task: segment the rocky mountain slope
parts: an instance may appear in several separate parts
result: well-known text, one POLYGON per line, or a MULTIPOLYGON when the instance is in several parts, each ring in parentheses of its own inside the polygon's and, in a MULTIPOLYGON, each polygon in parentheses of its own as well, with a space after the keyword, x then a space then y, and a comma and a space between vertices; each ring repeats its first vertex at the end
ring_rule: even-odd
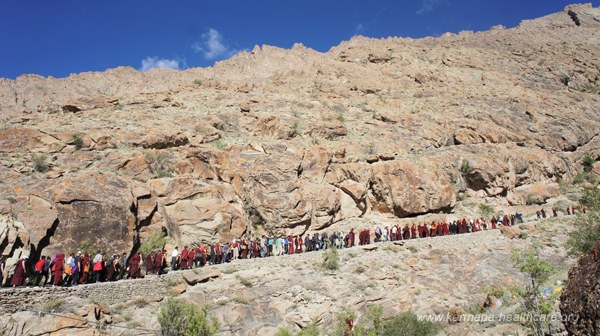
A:
POLYGON ((368 219, 382 214, 404 219, 425 214, 452 214, 463 199, 503 206, 540 202, 558 193, 557 181, 574 177, 581 169, 580 159, 585 156, 600 159, 600 9, 578 4, 553 15, 524 22, 514 29, 496 27, 484 32, 465 32, 415 40, 406 38, 371 39, 358 36, 322 54, 298 44, 288 50, 263 45, 207 68, 180 71, 154 70, 144 73, 127 67, 102 72, 76 74, 61 79, 24 75, 14 80, 0 79, 0 214, 0 253, 15 259, 26 253, 33 258, 86 245, 109 251, 132 251, 138 247, 141 237, 153 230, 164 230, 179 243, 222 240, 264 234, 297 234, 332 228, 354 218, 368 219))
MULTIPOLYGON (((313 323, 325 328, 332 324, 335 314, 345 308, 351 308, 363 315, 370 306, 382 306, 385 318, 409 311, 418 315, 434 316, 443 330, 439 335, 529 335, 526 324, 500 318, 519 315, 520 304, 511 295, 511 291, 524 285, 525 278, 513 266, 510 255, 514 249, 526 250, 537 242, 540 256, 556 267, 557 273, 542 288, 554 288, 557 280, 565 281, 567 269, 575 262, 565 254, 564 243, 572 226, 572 218, 561 218, 530 222, 510 229, 517 235, 512 239, 496 230, 454 236, 420 239, 404 242, 388 242, 340 250, 338 270, 327 270, 322 267, 323 251, 258 259, 238 260, 228 264, 187 271, 173 272, 161 277, 150 275, 143 279, 77 286, 77 288, 7 289, 0 291, 0 327, 10 335, 123 335, 156 334, 160 327, 156 318, 168 295, 208 307, 210 315, 218 319, 221 325, 218 335, 273 335, 282 326, 294 331, 313 323), (464 318, 461 323, 448 323, 447 318, 453 314, 464 318), (487 320, 467 320, 475 315, 485 316, 487 320), (10 301, 18 310, 5 309, 10 301)), ((564 330, 559 318, 551 327, 552 335, 560 335, 564 330)), ((552 316, 560 316, 557 303, 552 316)))

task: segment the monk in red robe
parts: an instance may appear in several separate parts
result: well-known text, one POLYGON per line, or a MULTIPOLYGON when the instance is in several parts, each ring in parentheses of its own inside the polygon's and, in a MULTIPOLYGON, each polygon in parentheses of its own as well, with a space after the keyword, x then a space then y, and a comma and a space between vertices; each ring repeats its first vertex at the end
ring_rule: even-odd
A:
POLYGON ((436 235, 439 236, 443 236, 443 230, 442 223, 438 223, 436 226, 436 235))
POLYGON ((154 260, 154 267, 155 273, 157 273, 159 275, 163 274, 164 256, 164 255, 160 249, 155 255, 154 260))
POLYGON ((54 266, 54 274, 53 285, 56 286, 60 285, 62 282, 64 267, 64 259, 65 255, 61 253, 60 253, 56 255, 56 260, 54 266))
MULTIPOLYGON (((80 284, 88 283, 87 282, 89 277, 90 265, 90 257, 88 253, 84 253, 81 263, 81 268, 82 266, 80 281, 79 279, 80 284)), ((123 268, 126 265, 122 265, 123 268)))
POLYGON ((140 265, 141 258, 140 254, 136 252, 131 258, 129 263, 130 267, 128 276, 132 279, 136 279, 140 277, 140 269, 139 265, 140 265))
POLYGON ((355 233, 353 227, 348 234, 349 238, 348 242, 348 247, 351 247, 355 245, 355 233))
POLYGON ((188 256, 188 260, 186 268, 191 269, 193 266, 195 255, 195 250, 193 247, 189 249, 188 256))
POLYGON ((288 237, 288 254, 293 254, 294 252, 294 246, 295 242, 294 238, 290 235, 288 237))
POLYGON ((188 246, 186 245, 182 251, 180 257, 179 268, 183 270, 184 268, 185 270, 187 266, 188 256, 188 246))
POLYGON ((153 253, 149 252, 147 256, 145 262, 146 273, 149 274, 153 274, 154 272, 154 258, 153 253))
POLYGON ((26 255, 25 257, 18 259, 18 260, 15 267, 14 273, 11 280, 11 285, 14 287, 21 286, 25 286, 27 277, 26 272, 26 267, 25 263, 28 258, 26 255))
POLYGON ((115 275, 117 271, 116 269, 116 265, 118 257, 117 255, 113 255, 113 256, 108 258, 106 263, 107 267, 107 270, 106 281, 114 281, 115 275))
POLYGON ((411 237, 409 238, 413 239, 417 238, 417 228, 413 222, 410 227, 410 233, 411 237))
POLYGON ((458 229, 459 232, 457 233, 462 234, 467 233, 468 229, 467 227, 467 223, 465 218, 461 219, 463 220, 459 220, 458 229))
POLYGON ((447 236, 448 235, 450 235, 449 226, 449 225, 445 220, 443 223, 443 234, 447 236))
MULTIPOLYGON (((201 249, 201 260, 202 266, 205 266, 207 264, 207 260, 208 250, 207 246, 203 246, 201 249)), ((246 256, 247 254, 247 249, 248 251, 247 244, 245 246, 246 256)))

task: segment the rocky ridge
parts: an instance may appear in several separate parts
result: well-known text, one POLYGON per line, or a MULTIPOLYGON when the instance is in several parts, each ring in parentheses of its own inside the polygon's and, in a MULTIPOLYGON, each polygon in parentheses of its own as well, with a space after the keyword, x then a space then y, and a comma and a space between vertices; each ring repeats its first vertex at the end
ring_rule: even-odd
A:
POLYGON ((484 32, 465 32, 415 40, 407 38, 370 39, 358 36, 322 54, 298 44, 289 50, 264 45, 207 68, 180 71, 154 70, 144 73, 125 67, 94 73, 82 73, 59 79, 25 75, 14 80, 0 79, 0 195, 0 252, 13 260, 26 253, 34 258, 87 245, 109 251, 134 251, 148 232, 163 229, 179 244, 270 234, 294 234, 340 228, 352 218, 377 218, 380 214, 401 218, 443 213, 451 216, 464 199, 501 206, 541 202, 558 194, 558 182, 578 174, 582 157, 600 158, 599 116, 600 10, 589 5, 574 5, 547 17, 526 21, 511 29, 496 27, 484 32))

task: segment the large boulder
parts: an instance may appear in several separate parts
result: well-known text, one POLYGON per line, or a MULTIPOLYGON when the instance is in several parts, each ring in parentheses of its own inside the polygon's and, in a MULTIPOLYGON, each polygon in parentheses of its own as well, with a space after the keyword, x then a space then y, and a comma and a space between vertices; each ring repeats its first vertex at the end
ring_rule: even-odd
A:
POLYGON ((452 185, 445 175, 421 169, 409 162, 391 161, 373 163, 371 179, 372 204, 373 209, 383 212, 392 213, 398 217, 404 217, 413 215, 446 210, 453 206, 456 200, 454 190, 452 185))
POLYGON ((194 285, 198 283, 206 282, 213 278, 217 278, 221 276, 221 272, 216 269, 195 269, 193 270, 188 270, 183 273, 183 277, 188 285, 194 285))
POLYGON ((58 184, 54 185, 47 190, 47 196, 56 206, 58 224, 52 237, 53 248, 63 251, 83 246, 85 244, 112 252, 119 251, 130 251, 134 240, 134 233, 137 223, 135 206, 137 202, 132 193, 126 181, 115 175, 94 173, 90 172, 76 176, 62 179, 58 184))
POLYGON ((566 330, 572 335, 577 336, 600 335, 600 239, 591 251, 581 257, 575 266, 569 271, 568 284, 561 296, 560 308, 566 330))

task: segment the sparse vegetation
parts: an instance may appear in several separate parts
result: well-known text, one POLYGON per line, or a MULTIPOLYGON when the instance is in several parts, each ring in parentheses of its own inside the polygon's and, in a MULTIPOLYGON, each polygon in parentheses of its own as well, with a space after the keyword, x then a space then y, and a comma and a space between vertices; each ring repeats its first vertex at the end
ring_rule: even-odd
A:
POLYGON ((360 274, 364 273, 365 270, 364 267, 359 265, 360 266, 357 266, 354 272, 358 274, 360 274))
POLYGON ((250 303, 249 299, 241 296, 237 296, 232 299, 232 300, 237 303, 246 305, 250 303))
POLYGON ((145 256, 154 250, 161 249, 163 248, 166 242, 164 233, 160 230, 151 233, 142 239, 142 243, 140 247, 140 252, 145 256))
POLYGON ((237 271, 238 270, 233 267, 229 267, 222 270, 222 273, 227 274, 231 274, 237 272, 237 271))
POLYGON ((440 327, 428 321, 420 321, 415 314, 408 312, 399 315, 386 320, 382 320, 383 310, 381 306, 373 306, 357 321, 357 315, 353 310, 349 309, 343 310, 336 315, 333 336, 340 336, 344 335, 355 336, 410 336, 428 336, 435 335, 440 331, 440 327), (353 330, 348 330, 348 321, 353 321, 355 326, 353 330))
POLYGON ((412 253, 417 253, 418 251, 417 247, 413 246, 408 246, 407 249, 412 253))
POLYGON ((84 142, 82 137, 78 134, 74 134, 72 138, 72 142, 76 149, 79 150, 83 147, 84 142))
POLYGON ((493 216, 495 212, 495 210, 492 206, 482 203, 478 205, 478 211, 481 217, 485 219, 488 219, 492 217, 490 216, 493 216))
POLYGON ((126 312, 122 314, 121 317, 124 320, 122 321, 128 322, 132 320, 132 316, 133 317, 131 312, 126 312))
POLYGON ((534 205, 539 203, 537 198, 536 195, 532 194, 529 194, 527 197, 526 204, 529 205, 534 205))
POLYGON ((581 162, 584 170, 584 172, 588 173, 592 170, 594 162, 595 162, 593 158, 588 155, 588 156, 583 157, 581 162))
POLYGON ((194 85, 201 86, 203 83, 203 81, 199 79, 195 79, 193 82, 194 85))
POLYGON ((292 125, 291 127, 292 131, 291 137, 293 137, 297 136, 301 134, 299 126, 299 122, 297 121, 295 121, 292 125))
POLYGON ((293 336, 293 334, 288 328, 280 327, 275 334, 275 336, 293 336))
POLYGON ((555 270, 546 260, 539 258, 539 247, 535 246, 526 251, 513 250, 512 255, 513 262, 516 268, 527 276, 527 282, 524 289, 518 292, 522 304, 523 310, 532 316, 528 319, 529 327, 532 329, 535 336, 541 336, 545 335, 544 328, 541 321, 547 321, 546 317, 552 312, 554 304, 557 298, 556 296, 544 296, 541 292, 541 287, 544 283, 555 270))
POLYGON ((345 118, 342 114, 338 114, 337 119, 339 121, 343 123, 347 120, 345 118))
POLYGON ((366 148, 365 151, 366 154, 371 155, 375 154, 376 153, 376 149, 374 144, 373 143, 369 143, 366 148))
POLYGON ((469 161, 465 159, 461 162, 460 171, 464 174, 468 173, 471 169, 471 165, 469 161))
POLYGON ((51 312, 61 308, 64 303, 65 302, 61 299, 58 298, 54 299, 50 299, 43 303, 40 309, 45 312, 51 312))
POLYGON ((252 281, 244 277, 238 275, 237 277, 241 284, 248 288, 253 287, 253 285, 252 281))
POLYGON ((228 146, 227 142, 221 138, 214 141, 211 143, 214 144, 215 147, 221 150, 223 150, 227 148, 228 146))
POLYGON ((573 184, 580 184, 584 182, 585 182, 586 178, 586 174, 585 174, 581 173, 583 174, 577 174, 573 179, 573 184))
POLYGON ((166 287, 169 288, 175 287, 179 285, 180 284, 184 283, 184 280, 181 278, 169 278, 166 282, 166 287))
POLYGON ((323 255, 323 259, 322 266, 324 269, 332 271, 333 270, 337 270, 339 267, 339 257, 338 253, 337 248, 333 247, 324 252, 323 255))
POLYGON ((199 336, 197 335, 210 336, 215 335, 219 329, 220 325, 218 321, 214 318, 209 318, 207 310, 199 307, 191 303, 181 300, 169 298, 161 309, 158 317, 158 321, 161 327, 161 331, 162 335, 177 336, 199 336))
POLYGON ((588 207, 585 215, 580 212, 575 221, 575 230, 569 233, 569 238, 566 244, 569 254, 574 255, 580 255, 589 251, 600 238, 600 189, 585 189, 581 201, 582 206, 588 207))
POLYGON ((150 172, 157 178, 172 177, 174 172, 174 169, 169 156, 163 153, 159 153, 153 156, 151 153, 145 153, 145 158, 148 163, 150 172))
POLYGON ((149 303, 147 299, 145 297, 137 296, 132 301, 132 302, 136 307, 141 308, 145 307, 149 303))
POLYGON ((46 172, 49 170, 49 166, 47 163, 47 155, 45 154, 34 154, 30 157, 33 163, 34 170, 41 173, 46 172))

